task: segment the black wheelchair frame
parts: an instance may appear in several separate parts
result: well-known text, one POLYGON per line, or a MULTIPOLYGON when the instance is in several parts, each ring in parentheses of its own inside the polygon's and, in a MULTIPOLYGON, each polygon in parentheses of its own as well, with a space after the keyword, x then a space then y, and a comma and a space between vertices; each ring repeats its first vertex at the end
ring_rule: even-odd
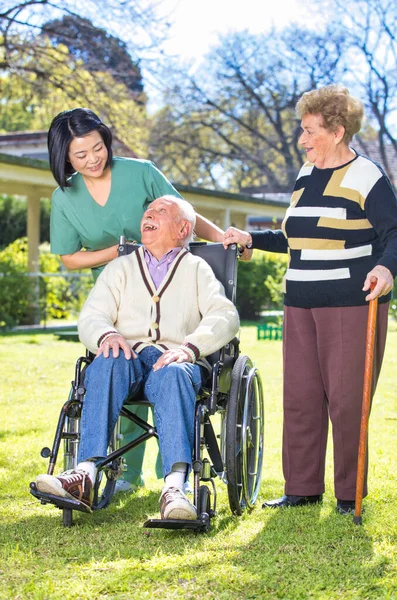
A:
MULTIPOLYGON (((214 478, 218 477, 227 485, 229 504, 232 514, 241 515, 246 508, 251 509, 256 502, 261 482, 264 436, 264 412, 262 386, 259 372, 248 356, 239 354, 239 339, 235 338, 208 359, 212 365, 212 371, 208 381, 196 398, 194 425, 194 443, 192 461, 193 485, 193 502, 197 510, 197 520, 150 519, 143 524, 148 528, 189 529, 204 532, 209 530, 211 519, 216 515, 216 489, 214 478), (220 433, 216 434, 211 418, 220 413, 220 433)), ((123 406, 120 414, 137 424, 144 432, 137 438, 120 448, 119 420, 110 441, 108 457, 96 461, 98 473, 94 488, 94 497, 91 509, 77 500, 63 498, 38 491, 34 482, 30 484, 30 492, 44 504, 52 503, 63 511, 63 524, 70 527, 73 523, 73 510, 88 512, 105 508, 112 498, 117 480, 123 472, 123 455, 152 437, 158 437, 155 427, 137 416, 130 407, 150 403, 135 399, 123 406)), ((53 475, 62 440, 64 443, 64 471, 77 465, 77 451, 79 439, 79 422, 85 393, 84 382, 85 370, 95 357, 87 351, 85 356, 77 360, 70 394, 60 413, 52 448, 43 448, 40 455, 50 459, 47 473, 53 475)), ((234 245, 225 250, 221 244, 192 243, 190 247, 191 252, 204 258, 211 266, 216 276, 224 286, 227 297, 235 303, 237 272, 237 249, 234 245)), ((136 249, 136 245, 125 244, 122 239, 118 255, 125 255, 136 249)))

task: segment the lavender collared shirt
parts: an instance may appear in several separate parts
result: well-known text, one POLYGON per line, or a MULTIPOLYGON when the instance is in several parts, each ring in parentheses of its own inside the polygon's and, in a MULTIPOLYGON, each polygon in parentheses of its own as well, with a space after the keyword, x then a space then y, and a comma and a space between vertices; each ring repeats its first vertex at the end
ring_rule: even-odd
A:
POLYGON ((181 247, 177 247, 172 249, 165 254, 158 261, 145 247, 144 252, 145 260, 150 274, 156 289, 159 287, 176 257, 182 249, 181 247))

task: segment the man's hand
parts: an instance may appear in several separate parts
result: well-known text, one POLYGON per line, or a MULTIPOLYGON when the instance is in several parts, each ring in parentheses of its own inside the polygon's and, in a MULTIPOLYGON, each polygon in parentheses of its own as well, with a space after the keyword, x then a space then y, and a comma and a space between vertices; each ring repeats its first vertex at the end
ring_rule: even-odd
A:
POLYGON ((393 287, 394 283, 393 277, 390 271, 385 267, 381 265, 377 265, 368 273, 363 287, 363 291, 366 291, 370 289, 372 283, 377 283, 371 293, 366 296, 365 300, 368 301, 374 300, 376 298, 385 295, 389 293, 393 287))
POLYGON ((119 357, 120 350, 121 348, 124 352, 125 359, 130 360, 132 355, 135 359, 137 356, 132 350, 130 346, 123 336, 115 333, 106 338, 102 343, 98 349, 96 356, 103 354, 104 358, 109 358, 110 349, 112 349, 114 359, 119 357))
POLYGON ((191 354, 185 350, 181 348, 176 348, 178 349, 169 350, 163 353, 156 362, 153 366, 153 370, 158 370, 173 362, 181 363, 186 362, 192 362, 191 354))

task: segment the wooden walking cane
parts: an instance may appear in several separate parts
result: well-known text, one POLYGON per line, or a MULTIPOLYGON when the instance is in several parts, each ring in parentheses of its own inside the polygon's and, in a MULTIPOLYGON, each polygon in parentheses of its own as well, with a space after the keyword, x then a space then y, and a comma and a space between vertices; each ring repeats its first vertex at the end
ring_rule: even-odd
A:
MULTIPOLYGON (((355 510, 353 522, 358 525, 362 524, 361 509, 363 494, 366 452, 367 448, 368 427, 371 401, 372 384, 373 364, 375 337, 377 315, 378 297, 369 302, 369 308, 367 326, 364 377, 363 394, 361 420, 358 456, 356 487, 355 510)), ((372 283, 370 289, 373 290, 376 284, 372 283)))

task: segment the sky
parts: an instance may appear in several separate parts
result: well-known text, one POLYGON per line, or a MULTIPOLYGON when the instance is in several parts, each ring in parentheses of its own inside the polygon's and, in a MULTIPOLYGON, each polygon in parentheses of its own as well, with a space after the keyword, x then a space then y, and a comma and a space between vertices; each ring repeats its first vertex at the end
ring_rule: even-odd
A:
MULTIPOLYGON (((158 4, 157 11, 159 15, 166 16, 168 21, 172 24, 168 34, 168 39, 162 47, 165 54, 189 61, 192 71, 200 64, 205 54, 213 47, 217 45, 219 35, 235 31, 247 30, 252 34, 263 33, 274 27, 281 29, 294 22, 307 27, 319 27, 326 18, 325 12, 313 11, 313 3, 309 0, 157 0, 158 4)), ((143 68, 149 100, 147 107, 150 114, 161 108, 162 101, 156 91, 156 83, 151 82, 151 74, 143 68)))
POLYGON ((159 13, 168 14, 173 23, 170 33, 170 40, 163 45, 167 53, 195 59, 199 61, 208 50, 217 42, 218 34, 224 34, 233 31, 248 29, 252 33, 259 33, 267 31, 272 25, 278 28, 282 28, 294 21, 307 26, 314 26, 322 17, 313 18, 313 3, 308 0, 162 0, 158 8, 159 13))

